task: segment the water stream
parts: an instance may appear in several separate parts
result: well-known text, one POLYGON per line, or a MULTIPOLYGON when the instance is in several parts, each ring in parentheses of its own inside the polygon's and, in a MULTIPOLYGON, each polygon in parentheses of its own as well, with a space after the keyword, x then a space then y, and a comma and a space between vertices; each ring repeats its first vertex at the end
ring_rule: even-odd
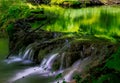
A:
MULTIPOLYGON (((85 67, 87 65, 92 61, 91 57, 88 57, 82 60, 81 59, 75 62, 71 67, 64 69, 63 65, 64 63, 65 55, 64 50, 65 50, 70 47, 70 43, 66 38, 65 43, 65 45, 60 50, 56 52, 52 52, 46 55, 45 56, 39 65, 35 65, 33 61, 33 57, 35 53, 34 54, 35 50, 34 47, 35 47, 39 44, 34 43, 29 45, 24 49, 22 48, 19 52, 18 54, 12 54, 8 59, 4 60, 3 61, 3 55, 2 57, 2 61, 0 56, 0 61, 0 83, 57 83, 58 81, 61 83, 62 83, 63 79, 64 79, 69 82, 72 78, 75 73, 80 73, 85 67), (54 71, 53 71, 52 67, 55 62, 58 58, 60 61, 60 66, 58 70, 54 71), (58 80, 55 80, 55 76, 60 73, 62 73, 63 77, 58 80)), ((47 9, 51 8, 52 12, 54 10, 56 14, 60 15, 59 16, 59 20, 57 20, 55 24, 50 25, 45 28, 45 30, 51 31, 50 30, 56 31, 71 32, 78 31, 78 29, 82 32, 86 32, 90 34, 99 35, 99 34, 104 35, 112 35, 113 33, 119 35, 120 35, 120 30, 119 25, 120 27, 119 21, 120 23, 119 15, 120 11, 119 8, 115 7, 109 7, 103 8, 105 7, 96 8, 98 7, 90 8, 72 9, 64 9, 57 7, 57 8, 53 6, 54 7, 50 7, 47 9), (108 19, 109 30, 108 29, 106 23, 104 23, 104 18, 108 19), (58 10, 63 9, 60 11, 58 10), (113 10, 115 11, 110 11, 113 10), (99 8, 99 12, 98 10, 99 8), (52 29, 51 28, 52 25, 52 29), (66 30, 65 28, 66 26, 66 30), (90 31, 91 29, 91 33, 90 31)), ((5 50, 1 50, 2 49, 1 47, 3 43, 0 42, 0 51, 1 53, 5 50)), ((57 34, 54 34, 54 38, 58 37, 57 34)), ((2 54, 0 54, 1 57, 2 54)), ((5 56, 7 55, 6 53, 5 56)))
POLYGON ((0 61, 0 79, 1 77, 0 82, 3 83, 36 83, 36 81, 42 83, 58 83, 56 82, 62 83, 63 81, 64 80, 68 82, 70 82, 75 74, 78 73, 82 72, 85 68, 92 60, 93 57, 92 56, 82 59, 77 60, 79 61, 74 62, 72 66, 68 68, 64 69, 64 64, 65 54, 65 50, 69 48, 71 42, 69 42, 66 38, 65 45, 60 49, 56 50, 52 50, 51 53, 50 53, 46 55, 45 56, 39 65, 35 65, 33 61, 34 52, 34 46, 35 48, 38 44, 37 43, 33 43, 29 45, 24 49, 22 48, 17 55, 12 55, 7 59, 3 61, 0 61), (53 64, 56 63, 56 60, 60 60, 60 62, 59 69, 55 71, 53 69, 53 64), (55 77, 60 74, 62 74, 62 77, 56 80, 55 77))

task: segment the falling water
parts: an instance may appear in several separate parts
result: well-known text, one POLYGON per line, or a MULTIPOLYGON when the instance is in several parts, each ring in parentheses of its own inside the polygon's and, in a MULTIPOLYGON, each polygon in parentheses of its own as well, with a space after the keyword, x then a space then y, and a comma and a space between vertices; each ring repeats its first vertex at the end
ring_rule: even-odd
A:
MULTIPOLYGON (((62 48, 56 52, 54 51, 50 53, 52 54, 47 55, 43 60, 40 65, 41 66, 37 66, 30 68, 28 68, 22 71, 21 71, 15 75, 12 79, 9 80, 12 81, 12 82, 20 79, 29 75, 37 72, 38 73, 42 76, 48 76, 46 77, 50 76, 54 76, 58 74, 63 72, 64 58, 65 54, 64 52, 66 48, 67 50, 68 46, 68 41, 66 41, 66 45, 62 48), (59 70, 57 71, 52 71, 52 66, 55 62, 55 60, 59 59, 59 57, 61 62, 60 65, 59 70)), ((19 54, 14 58, 17 59, 15 58, 20 59, 19 62, 20 60, 23 64, 23 62, 26 63, 30 63, 28 62, 33 60, 34 53, 34 49, 33 49, 35 45, 34 44, 30 44, 29 47, 28 45, 24 51, 20 50, 19 54)), ((13 61, 12 58, 11 60, 13 61)))
POLYGON ((63 83, 63 80, 67 81, 65 82, 70 82, 73 78, 73 76, 77 73, 81 73, 79 72, 83 71, 87 64, 88 64, 92 61, 91 58, 92 57, 88 57, 82 60, 81 59, 77 61, 70 67, 64 70, 63 70, 62 74, 62 78, 59 79, 52 83, 58 83, 56 82, 63 83))
POLYGON ((24 54, 23 55, 22 59, 27 60, 33 60, 34 52, 35 51, 31 48, 27 48, 29 49, 26 49, 24 54))
MULTIPOLYGON (((42 76, 48 76, 46 77, 51 76, 58 74, 60 72, 53 72, 51 71, 52 67, 52 65, 57 58, 59 57, 59 53, 54 53, 56 54, 51 54, 44 58, 40 65, 41 66, 32 67, 19 72, 20 73, 17 73, 14 77, 10 79, 10 82, 13 82, 18 80, 29 75, 34 73, 38 73, 42 76)), ((26 55, 28 53, 27 51, 26 55)))
POLYGON ((34 51, 33 47, 37 45, 36 43, 31 43, 33 44, 28 45, 25 50, 21 49, 20 50, 18 54, 19 55, 12 55, 7 59, 4 61, 7 62, 9 64, 10 63, 17 62, 21 62, 26 64, 27 63, 31 63, 33 61, 34 51))
POLYGON ((25 60, 33 60, 34 53, 34 49, 33 49, 36 45, 37 47, 37 43, 33 43, 29 45, 28 45, 22 55, 21 58, 25 60))
POLYGON ((53 54, 48 57, 44 58, 41 64, 40 63, 40 67, 46 70, 50 70, 52 67, 53 62, 54 64, 55 58, 56 60, 59 54, 57 53, 55 54, 53 54))
POLYGON ((76 73, 74 72, 78 70, 75 68, 71 68, 73 69, 69 71, 68 74, 67 73, 64 77, 65 81, 69 82, 69 81, 73 79, 73 74, 76 73))
POLYGON ((64 52, 61 56, 61 61, 60 70, 64 69, 63 68, 64 60, 65 54, 64 52))
POLYGON ((73 63, 72 67, 76 68, 80 65, 82 60, 81 59, 77 61, 74 63, 73 63))
POLYGON ((53 82, 50 83, 63 83, 63 80, 67 81, 65 82, 69 82, 73 79, 73 75, 77 70, 77 68, 70 68, 72 67, 68 68, 61 72, 59 73, 62 73, 62 78, 60 78, 57 80, 53 82))

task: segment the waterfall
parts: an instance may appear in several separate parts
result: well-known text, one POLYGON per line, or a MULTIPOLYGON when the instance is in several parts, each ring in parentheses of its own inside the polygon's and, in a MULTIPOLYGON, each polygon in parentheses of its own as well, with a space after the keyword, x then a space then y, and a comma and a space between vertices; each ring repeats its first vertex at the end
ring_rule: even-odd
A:
POLYGON ((24 60, 33 60, 34 53, 34 49, 33 48, 38 44, 34 43, 31 43, 33 44, 28 45, 25 50, 21 53, 20 51, 19 54, 20 52, 19 56, 24 60))
POLYGON ((59 53, 54 53, 56 54, 52 54, 47 57, 45 57, 40 65, 40 67, 44 69, 45 70, 51 70, 52 69, 52 65, 57 58, 58 56, 59 58, 58 54, 59 56, 59 53))
POLYGON ((35 51, 31 48, 27 48, 29 49, 26 49, 24 55, 23 53, 22 59, 27 60, 33 60, 34 52, 35 51))
MULTIPOLYGON (((49 54, 45 57, 43 59, 41 62, 42 63, 38 66, 37 66, 30 68, 24 70, 14 76, 11 80, 12 82, 16 80, 20 79, 24 77, 37 72, 38 73, 42 76, 46 76, 46 77, 50 76, 54 76, 58 74, 63 72, 64 63, 65 53, 64 51, 68 48, 69 42, 68 44, 68 40, 65 41, 67 41, 65 46, 64 46, 60 49, 56 49, 52 51, 51 50, 51 54, 49 54), (52 71, 52 67, 54 63, 56 63, 57 60, 60 61, 59 68, 60 69, 56 71, 52 71)), ((17 58, 18 58, 22 61, 20 62, 24 62, 26 63, 33 60, 34 53, 35 49, 34 48, 36 45, 34 43, 29 45, 23 50, 23 49, 20 50, 18 56, 17 54, 17 58)))
POLYGON ((70 67, 66 69, 62 72, 62 75, 63 77, 59 79, 52 83, 56 83, 59 82, 59 83, 63 83, 63 80, 67 81, 65 82, 70 82, 73 78, 74 75, 80 73, 85 70, 86 66, 92 62, 92 58, 91 60, 92 57, 91 56, 83 59, 81 59, 77 61, 70 67))
MULTIPOLYGON (((64 71, 67 73, 64 75, 64 80, 68 82, 73 79, 73 76, 75 72, 76 72, 78 68, 81 63, 81 59, 79 60, 74 63, 73 64, 71 67, 64 71)), ((63 71, 63 73, 64 73, 64 72, 63 71)))
MULTIPOLYGON (((53 76, 61 72, 53 72, 51 71, 52 67, 52 65, 57 58, 59 57, 59 53, 53 53, 55 54, 51 54, 44 58, 40 65, 40 66, 31 67, 22 71, 18 73, 11 79, 10 78, 10 82, 13 82, 27 76, 34 73, 38 73, 42 76, 48 77, 49 76, 53 76)), ((29 49, 28 49, 25 54, 24 56, 27 56, 25 55, 29 53, 29 49)))
POLYGON ((75 68, 71 70, 68 72, 69 73, 64 76, 64 80, 68 82, 73 79, 73 75, 77 69, 75 68))
POLYGON ((63 68, 64 60, 65 54, 64 52, 61 56, 61 61, 60 70, 64 69, 63 68))
POLYGON ((72 67, 76 68, 80 65, 82 60, 81 59, 77 61, 74 63, 73 63, 72 67))
POLYGON ((34 54, 34 49, 33 49, 36 45, 37 47, 37 43, 33 43, 29 45, 28 45, 25 49, 24 51, 23 48, 18 51, 20 52, 16 55, 12 55, 7 59, 4 61, 7 62, 8 64, 11 63, 18 62, 22 62, 24 64, 32 63, 34 54))

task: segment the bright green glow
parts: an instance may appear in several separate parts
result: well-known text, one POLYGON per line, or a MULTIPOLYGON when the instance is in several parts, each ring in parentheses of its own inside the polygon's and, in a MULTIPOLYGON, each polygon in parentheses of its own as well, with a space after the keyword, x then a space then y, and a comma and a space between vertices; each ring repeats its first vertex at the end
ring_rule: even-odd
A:
POLYGON ((50 31, 67 32, 76 32, 80 31, 81 32, 85 32, 85 34, 98 35, 105 35, 109 37, 110 36, 120 36, 120 10, 119 6, 115 7, 109 6, 97 7, 89 8, 73 9, 66 9, 56 6, 46 6, 42 5, 41 7, 45 8, 46 13, 52 12, 53 16, 56 16, 57 18, 54 23, 48 25, 43 29, 50 31))
MULTIPOLYGON (((54 3, 60 4, 64 2, 64 1, 68 1, 72 3, 73 2, 74 3, 75 2, 79 2, 79 0, 51 0, 51 4, 56 4, 54 3)), ((87 1, 89 0, 85 0, 87 1)))
MULTIPOLYGON (((6 0, 6 3, 9 2, 8 4, 2 4, 0 3, 0 7, 2 7, 1 5, 5 5, 4 7, 6 7, 6 10, 2 9, 0 9, 0 21, 3 21, 4 23, 5 24, 1 27, 5 29, 10 22, 14 22, 16 19, 25 18, 30 15, 30 11, 33 10, 39 10, 44 7, 45 13, 49 18, 53 18, 51 19, 51 23, 49 25, 47 24, 43 29, 50 31, 67 32, 79 32, 83 34, 92 35, 98 35, 100 36, 105 35, 111 38, 111 37, 116 36, 120 36, 120 6, 108 6, 98 7, 82 8, 78 9, 66 8, 66 9, 61 7, 52 5, 53 6, 47 6, 43 5, 39 6, 34 6, 28 3, 23 3, 22 1, 18 0, 19 2, 19 3, 13 0, 9 1, 10 0, 6 0), (6 17, 8 17, 6 18, 10 20, 6 20, 5 16, 6 17), (11 6, 7 5, 10 4, 11 4, 11 6), (4 15, 2 14, 7 13, 4 15), (1 11, 4 10, 4 12, 1 11), (19 10, 21 11, 18 11, 19 10), (15 11, 17 12, 14 12, 15 11), (3 18, 5 19, 2 19, 3 18)), ((31 25, 34 29, 35 28, 39 26, 41 24, 45 22, 37 21, 33 23, 31 23, 31 25)), ((56 1, 59 2, 64 0, 58 0, 56 1)), ((57 0, 55 0, 51 0, 54 2, 57 0)), ((1 0, 0 2, 2 1, 4 1, 5 0, 1 0)))

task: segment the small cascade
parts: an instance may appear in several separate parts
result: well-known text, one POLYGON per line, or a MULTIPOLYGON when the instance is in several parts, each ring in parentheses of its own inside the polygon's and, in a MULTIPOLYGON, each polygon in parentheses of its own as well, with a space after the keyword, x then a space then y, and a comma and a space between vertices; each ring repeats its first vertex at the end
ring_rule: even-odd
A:
POLYGON ((19 62, 23 60, 22 59, 18 57, 14 56, 12 56, 7 59, 3 61, 6 62, 8 64, 15 62, 19 62))
MULTIPOLYGON (((40 74, 42 76, 48 77, 49 76, 53 76, 61 72, 53 72, 51 71, 53 63, 54 63, 57 58, 59 58, 59 53, 54 53, 56 54, 51 54, 44 58, 40 65, 41 66, 38 66, 26 69, 18 73, 11 79, 10 78, 10 82, 13 82, 27 76, 34 73, 40 74)), ((26 54, 30 52, 28 52, 29 50, 29 48, 27 52, 26 50, 26 54)))
POLYGON ((67 82, 69 82, 73 79, 73 75, 77 70, 77 68, 70 68, 72 67, 68 68, 61 72, 59 72, 63 74, 61 75, 64 77, 57 79, 59 80, 57 80, 53 82, 50 83, 63 83, 63 80, 67 82))
POLYGON ((73 79, 74 72, 75 74, 78 68, 81 63, 81 59, 77 61, 72 65, 73 66, 69 68, 65 71, 67 72, 64 76, 64 80, 68 82, 73 79))
POLYGON ((22 59, 27 60, 33 60, 34 52, 35 51, 31 48, 27 48, 29 49, 26 49, 24 55, 23 53, 22 59))
POLYGON ((57 54, 52 54, 47 57, 43 59, 42 64, 41 62, 40 67, 44 69, 45 70, 51 70, 52 69, 52 65, 57 58, 59 57, 59 53, 55 53, 57 54))
POLYGON ((31 43, 33 44, 28 45, 24 51, 20 54, 19 54, 23 60, 33 60, 34 52, 33 46, 34 47, 38 44, 34 43, 31 43))
POLYGON ((78 70, 75 68, 72 69, 68 72, 69 73, 64 76, 64 80, 68 82, 73 79, 73 74, 76 73, 74 72, 78 70))
POLYGON ((7 62, 9 65, 9 63, 18 62, 22 62, 24 64, 31 63, 33 61, 34 51, 33 47, 37 46, 37 44, 35 43, 31 43, 33 44, 28 45, 24 51, 23 48, 19 50, 19 51, 18 55, 12 55, 7 59, 4 61, 7 62))
POLYGON ((63 67, 65 54, 64 52, 61 56, 61 61, 60 70, 63 70, 63 67))
POLYGON ((70 67, 66 69, 62 72, 62 75, 63 77, 59 79, 54 82, 55 83, 60 82, 58 83, 63 83, 63 80, 67 81, 65 82, 70 82, 73 78, 74 75, 80 73, 85 70, 85 67, 92 62, 92 61, 91 57, 86 57, 88 58, 84 58, 82 61, 81 59, 77 61, 70 67))
POLYGON ((77 61, 74 63, 73 63, 72 67, 76 68, 80 65, 82 60, 81 59, 77 61))

